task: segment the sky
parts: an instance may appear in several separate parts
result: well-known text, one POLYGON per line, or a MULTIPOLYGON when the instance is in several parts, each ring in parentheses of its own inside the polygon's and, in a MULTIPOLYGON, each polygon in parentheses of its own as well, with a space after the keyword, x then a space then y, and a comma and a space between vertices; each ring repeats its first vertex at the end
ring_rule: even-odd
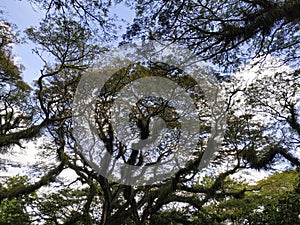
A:
MULTIPOLYGON (((17 29, 20 33, 20 37, 24 37, 24 30, 29 27, 38 25, 39 20, 43 18, 43 13, 37 10, 39 9, 34 9, 32 5, 26 1, 22 0, 23 1, 15 0, 0 0, 0 7, 4 12, 3 18, 12 23, 16 25, 17 29)), ((43 64, 40 58, 32 52, 33 45, 30 41, 26 40, 26 43, 14 45, 13 52, 15 56, 15 60, 19 63, 26 67, 23 73, 23 77, 25 81, 31 84, 34 79, 38 78, 40 69, 42 68, 43 64)))
MULTIPOLYGON (((3 12, 3 19, 17 26, 16 31, 20 32, 20 37, 26 38, 25 37, 24 31, 31 26, 38 26, 40 21, 44 18, 44 13, 26 0, 0 0, 0 8, 3 12)), ((0 177, 3 176, 24 175, 28 173, 28 166, 31 166, 38 161, 38 157, 37 146, 42 144, 43 140, 39 139, 37 141, 26 143, 23 149, 16 147, 12 153, 1 155, 1 158, 11 161, 14 166, 9 168, 9 171, 0 170, 0 177), (23 166, 21 167, 17 166, 20 162, 23 166)), ((22 74, 24 79, 28 84, 32 85, 34 80, 36 80, 40 75, 40 71, 43 67, 43 61, 31 50, 36 47, 35 44, 30 41, 25 39, 25 43, 13 45, 14 60, 19 64, 23 65, 25 68, 22 74)), ((122 19, 129 21, 133 19, 133 11, 122 5, 118 5, 117 7, 113 7, 111 13, 117 14, 120 20, 122 19)), ((125 26, 122 27, 124 28, 119 31, 120 35, 125 31, 125 26)), ((125 23, 121 25, 125 25, 125 23)))
MULTIPOLYGON (((37 26, 40 20, 43 18, 44 14, 32 5, 25 0, 0 0, 0 7, 4 12, 3 16, 7 21, 17 25, 17 30, 21 31, 21 36, 25 37, 23 31, 27 28, 31 26, 37 26)), ((39 77, 43 64, 40 58, 31 51, 35 47, 33 43, 27 40, 27 43, 19 44, 14 46, 13 51, 16 60, 21 64, 25 66, 23 73, 24 80, 30 84, 39 77)), ((32 151, 34 147, 32 142, 24 151, 21 155, 16 155, 14 159, 18 160, 23 157, 23 163, 28 164, 26 163, 32 162, 32 160, 35 156, 32 151)), ((133 16, 133 12, 120 5, 118 8, 113 9, 113 13, 116 13, 121 19, 125 19, 128 21, 132 20, 133 16)), ((261 178, 261 174, 257 174, 258 177, 261 178)), ((254 176, 254 173, 251 173, 252 177, 254 176)), ((124 29, 120 31, 121 34, 124 30, 124 29)), ((7 156, 10 158, 12 156, 7 156)), ((249 74, 249 71, 246 72, 249 74)))
MULTIPOLYGON (((38 26, 39 22, 44 17, 44 13, 35 6, 31 4, 26 0, 0 0, 0 9, 4 11, 4 17, 7 21, 16 25, 17 29, 20 33, 20 37, 24 37, 24 30, 32 26, 38 26)), ((13 49, 13 52, 15 56, 15 60, 20 64, 26 67, 23 73, 23 78, 27 83, 32 84, 33 80, 37 79, 40 75, 40 71, 43 67, 43 62, 37 55, 32 52, 32 49, 36 46, 30 41, 25 39, 26 43, 15 45, 13 49)), ((120 20, 123 19, 127 21, 131 21, 134 15, 133 11, 123 5, 119 4, 117 7, 113 7, 111 13, 116 13, 120 20)), ((124 28, 119 31, 120 35, 125 31, 126 22, 122 24, 124 28)))

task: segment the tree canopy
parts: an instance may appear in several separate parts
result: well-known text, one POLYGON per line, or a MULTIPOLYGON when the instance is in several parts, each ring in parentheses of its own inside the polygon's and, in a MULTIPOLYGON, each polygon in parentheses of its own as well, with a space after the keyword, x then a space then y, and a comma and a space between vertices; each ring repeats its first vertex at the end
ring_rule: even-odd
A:
MULTIPOLYGON (((1 19, 0 27, 0 154, 15 151, 17 145, 22 148, 28 143, 33 143, 40 161, 28 168, 28 176, 2 177, 0 184, 0 224, 62 224, 107 225, 224 224, 298 224, 300 220, 299 212, 300 184, 300 128, 299 109, 300 105, 299 58, 299 18, 300 4, 298 0, 188 1, 157 1, 153 0, 133 2, 129 1, 65 0, 27 0, 40 8, 46 14, 38 26, 29 27, 22 35, 34 43, 34 52, 43 60, 44 65, 33 85, 29 85, 22 79, 22 66, 17 63, 12 52, 12 45, 19 43, 13 24, 1 19), (97 94, 94 109, 95 132, 106 154, 121 160, 126 165, 140 167, 161 162, 167 163, 178 143, 182 121, 179 117, 180 111, 171 101, 153 95, 140 98, 130 109, 128 121, 133 138, 141 141, 125 146, 120 137, 128 131, 113 129, 112 108, 123 88, 141 78, 160 77, 170 80, 180 86, 196 103, 197 115, 201 125, 198 130, 197 143, 186 163, 171 176, 148 185, 128 185, 120 183, 101 174, 82 151, 83 144, 78 141, 78 135, 84 137, 74 120, 72 112, 77 89, 84 76, 94 77, 106 62, 104 56, 114 43, 124 46, 124 44, 148 40, 175 44, 189 50, 208 65, 214 65, 210 71, 216 83, 223 90, 221 98, 226 114, 224 137, 209 165, 201 170, 199 165, 209 142, 213 112, 209 110, 210 102, 205 96, 205 89, 183 68, 160 62, 131 62, 113 74, 97 94), (117 43, 119 22, 110 12, 113 6, 123 4, 135 12, 135 18, 128 26, 121 43, 117 43), (161 136, 155 136, 153 130, 157 124, 153 119, 158 117, 165 122, 166 138, 148 152, 138 149, 150 137, 158 141, 161 136), (238 177, 254 171, 266 171, 270 176, 253 183, 238 177)), ((85 88, 90 91, 96 81, 85 84, 85 88)), ((81 96, 78 101, 89 101, 88 96, 81 96)), ((10 166, 0 162, 0 170, 10 166)), ((114 69, 118 62, 111 62, 110 68, 114 69)), ((118 111, 120 117, 125 115, 122 111, 118 111)))
POLYGON ((297 66, 299 43, 299 38, 298 34, 299 28, 299 10, 300 4, 298 0, 284 1, 275 1, 271 0, 261 1, 247 1, 192 1, 140 1, 136 5, 136 17, 132 25, 125 36, 131 38, 145 36, 149 38, 169 40, 180 43, 194 50, 206 60, 210 59, 215 63, 222 65, 225 71, 236 71, 240 63, 248 62, 252 58, 259 58, 263 60, 267 55, 271 54, 278 57, 283 57, 285 61, 298 68, 297 66))

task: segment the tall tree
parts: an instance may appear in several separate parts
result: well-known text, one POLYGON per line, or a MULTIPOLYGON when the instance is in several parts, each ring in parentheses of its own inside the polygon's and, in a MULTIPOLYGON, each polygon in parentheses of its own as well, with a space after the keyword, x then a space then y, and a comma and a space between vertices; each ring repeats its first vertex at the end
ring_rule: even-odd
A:
MULTIPOLYGON (((170 177, 151 185, 131 186, 117 183, 98 173, 87 161, 74 137, 74 125, 72 119, 72 105, 77 86, 83 74, 89 74, 91 68, 97 68, 97 63, 103 63, 100 53, 107 50, 95 34, 102 34, 100 40, 104 41, 112 26, 106 18, 111 2, 64 0, 31 0, 47 10, 47 15, 38 27, 27 29, 27 35, 38 47, 34 50, 43 60, 45 64, 33 88, 34 94, 30 96, 28 87, 21 81, 20 72, 14 65, 9 50, 3 50, 3 60, 9 67, 1 66, 3 81, 3 105, 7 96, 12 105, 8 110, 4 109, 1 124, 0 146, 7 147, 20 141, 39 135, 47 140, 38 150, 46 157, 46 153, 56 162, 40 166, 38 179, 2 189, 0 193, 0 201, 5 205, 40 190, 37 197, 29 206, 36 212, 29 218, 42 224, 150 224, 217 224, 229 220, 233 207, 222 214, 223 218, 208 210, 220 209, 212 203, 216 201, 225 204, 228 199, 237 200, 240 205, 239 199, 247 200, 247 195, 254 189, 244 184, 234 183, 227 177, 248 168, 271 169, 282 155, 291 165, 299 167, 299 159, 296 153, 299 149, 299 77, 295 63, 298 57, 299 35, 298 13, 299 1, 200 1, 140 1, 135 4, 137 16, 132 26, 128 31, 127 38, 146 34, 148 38, 167 39, 191 48, 205 59, 212 59, 221 65, 231 66, 235 71, 248 56, 263 57, 269 54, 284 54, 284 60, 294 67, 290 73, 278 72, 273 76, 265 77, 246 87, 233 79, 226 80, 226 109, 228 114, 224 140, 206 173, 215 173, 200 179, 203 175, 198 168, 206 143, 200 140, 187 165, 170 177), (19 118, 26 122, 13 122, 20 115, 10 116, 16 105, 22 113, 31 117, 19 118), (7 88, 10 84, 17 92, 10 92, 7 88), (46 195, 41 186, 53 192, 46 195), (35 110, 27 114, 28 106, 32 106, 35 110), (3 120, 10 130, 4 131, 3 120), (73 175, 63 176, 63 172, 73 175), (34 104, 27 104, 30 99, 34 104), (267 89, 271 84, 273 89, 267 89), (16 123, 19 127, 11 126, 16 123), (22 101, 17 101, 21 97, 22 101)), ((121 69, 106 83, 98 97, 95 109, 97 133, 107 152, 129 165, 139 166, 166 158, 170 152, 167 147, 176 144, 176 138, 168 139, 155 150, 157 154, 150 155, 129 146, 124 146, 112 130, 111 107, 118 93, 125 85, 142 77, 149 77, 156 73, 177 83, 200 103, 200 108, 203 124, 199 132, 204 141, 210 132, 207 103, 193 79, 181 69, 164 64, 151 64, 143 65, 135 63, 121 69)), ((159 116, 165 120, 167 128, 175 130, 180 127, 174 107, 162 99, 151 96, 139 100, 132 110, 129 120, 133 128, 143 142, 151 135, 151 117, 159 116)), ((287 203, 299 197, 292 195, 282 195, 288 198, 287 203)), ((25 204, 18 202, 21 209, 25 204)), ((275 211, 270 207, 272 216, 275 211)), ((246 218, 242 212, 240 218, 246 218)), ((283 200, 278 198, 278 204, 283 200)), ((6 33, 3 38, 9 37, 6 33)))
POLYGON ((36 129, 32 129, 31 124, 34 124, 34 107, 31 103, 29 97, 31 90, 30 86, 23 81, 21 73, 22 66, 15 63, 15 59, 12 53, 12 45, 18 42, 11 24, 1 19, 0 24, 0 135, 0 152, 5 152, 8 146, 16 144, 21 146, 21 141, 30 137, 32 133, 37 133, 36 129))

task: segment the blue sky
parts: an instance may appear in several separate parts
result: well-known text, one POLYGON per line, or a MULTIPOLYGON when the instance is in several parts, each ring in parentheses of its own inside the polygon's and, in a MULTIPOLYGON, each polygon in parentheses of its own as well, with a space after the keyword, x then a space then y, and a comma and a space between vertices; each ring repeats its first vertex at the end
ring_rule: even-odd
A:
MULTIPOLYGON (((4 17, 7 21, 17 25, 17 30, 19 30, 22 38, 24 36, 24 30, 31 26, 37 26, 40 20, 43 18, 44 14, 36 7, 32 5, 26 0, 0 0, 0 9, 4 11, 4 17)), ((32 53, 32 49, 34 48, 34 44, 28 40, 23 44, 19 44, 14 47, 13 52, 17 61, 25 67, 23 74, 24 80, 30 84, 32 84, 33 80, 37 79, 43 66, 43 62, 36 54, 32 53)), ((120 19, 124 19, 128 21, 133 20, 133 11, 121 4, 116 7, 112 8, 111 12, 117 14, 120 19)), ((126 30, 124 28, 118 32, 120 34, 126 30)))
MULTIPOLYGON (((3 18, 7 21, 16 25, 17 29, 20 33, 20 37, 25 37, 24 30, 31 26, 38 26, 39 22, 44 17, 44 13, 40 11, 26 0, 0 0, 0 10, 4 10, 3 18)), ((35 46, 34 43, 27 40, 27 43, 14 45, 13 52, 16 60, 25 67, 23 74, 24 79, 28 84, 33 84, 33 80, 37 79, 40 75, 40 71, 43 66, 43 62, 37 55, 32 52, 32 50, 35 46)), ((11 154, 1 156, 1 158, 5 158, 13 161, 13 162, 22 163, 22 165, 27 165, 31 164, 36 163, 37 150, 37 146, 34 142, 30 142, 25 145, 25 149, 14 149, 16 150, 13 155, 11 154)), ((117 7, 112 8, 112 13, 116 13, 121 19, 132 20, 133 18, 133 12, 127 8, 122 5, 118 5, 117 7)), ((14 175, 18 174, 25 175, 27 167, 15 168, 10 167, 8 172, 0 171, 0 177, 3 175, 14 175)), ((37 142, 44 141, 39 139, 37 142)), ((125 31, 119 31, 120 34, 125 31)))
MULTIPOLYGON (((17 25, 17 29, 21 32, 21 36, 25 36, 22 33, 28 27, 37 25, 39 21, 43 16, 43 13, 32 7, 27 1, 11 0, 0 0, 0 7, 4 12, 4 17, 7 21, 17 25)), ((33 80, 38 78, 40 69, 42 68, 42 62, 37 55, 32 53, 33 44, 27 41, 27 43, 19 44, 14 47, 13 52, 17 59, 19 63, 26 67, 23 73, 24 80, 31 84, 33 80)))

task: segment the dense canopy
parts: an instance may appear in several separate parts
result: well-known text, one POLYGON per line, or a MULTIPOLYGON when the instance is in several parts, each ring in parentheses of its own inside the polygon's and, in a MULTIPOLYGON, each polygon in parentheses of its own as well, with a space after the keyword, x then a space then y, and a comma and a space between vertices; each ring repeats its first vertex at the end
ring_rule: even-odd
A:
MULTIPOLYGON (((2 176, 0 182, 0 224, 23 225, 39 224, 102 225, 228 224, 298 224, 300 220, 299 204, 300 200, 300 98, 299 53, 300 45, 299 0, 187 1, 140 0, 136 2, 126 1, 70 0, 24 0, 39 7, 44 14, 43 20, 17 35, 15 26, 2 15, 0 26, 0 166, 2 176), (178 145, 182 121, 179 117, 180 112, 170 101, 153 95, 138 99, 125 120, 129 123, 131 133, 142 142, 151 137, 157 141, 160 136, 153 133, 156 123, 154 119, 158 117, 165 122, 166 138, 148 152, 137 149, 137 143, 126 146, 118 136, 128 131, 113 129, 112 108, 122 89, 140 78, 161 77, 178 84, 195 102, 200 123, 197 145, 184 166, 171 176, 149 185, 124 185, 99 173, 82 152, 82 144, 78 142, 78 127, 74 125, 72 110, 76 89, 83 77, 94 77, 106 62, 104 56, 115 46, 151 40, 163 43, 168 48, 172 42, 188 50, 212 67, 211 72, 216 86, 221 87, 217 97, 222 102, 225 118, 224 137, 209 165, 202 170, 199 166, 212 134, 211 122, 215 115, 210 109, 210 102, 205 96, 205 88, 182 68, 160 62, 131 62, 110 77, 96 96, 97 101, 92 108, 95 116, 90 120, 95 122, 93 132, 100 141, 105 153, 121 160, 126 165, 141 167, 167 161, 178 145), (31 86, 22 79, 23 67, 15 59, 11 49, 23 38, 31 41, 34 53, 45 63, 31 86), (29 165, 18 164, 27 175, 9 175, 13 164, 6 156, 26 148, 36 153, 37 160, 29 165), (135 14, 134 20, 129 22, 123 35, 119 33, 120 20, 110 12, 117 6, 129 7, 135 14), (253 180, 254 175, 263 173, 268 176, 253 180)), ((118 65, 118 57, 108 66, 112 69, 118 65)), ((91 82, 83 86, 88 89, 95 84, 91 82)), ((88 101, 89 97, 81 97, 81 101, 88 101)), ((126 114, 120 111, 120 117, 126 114)))

